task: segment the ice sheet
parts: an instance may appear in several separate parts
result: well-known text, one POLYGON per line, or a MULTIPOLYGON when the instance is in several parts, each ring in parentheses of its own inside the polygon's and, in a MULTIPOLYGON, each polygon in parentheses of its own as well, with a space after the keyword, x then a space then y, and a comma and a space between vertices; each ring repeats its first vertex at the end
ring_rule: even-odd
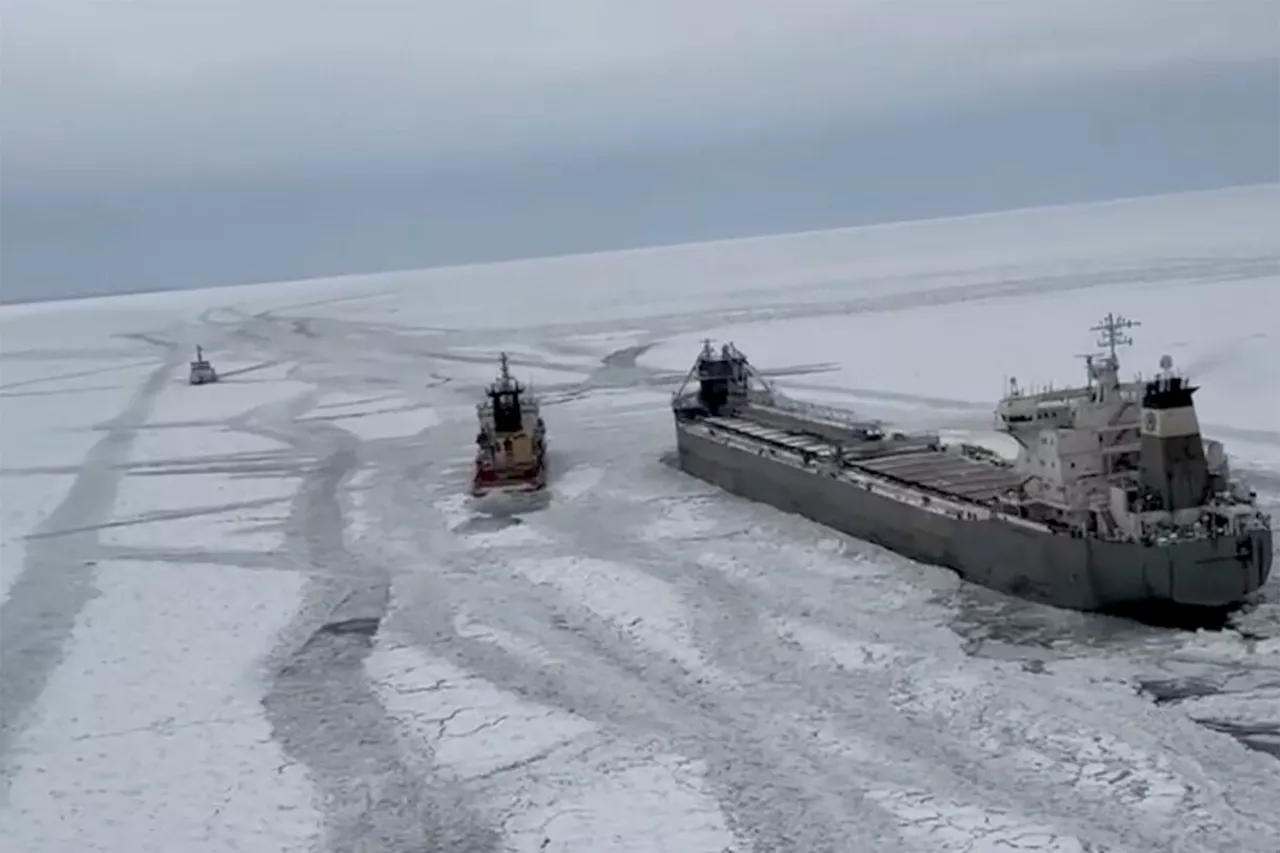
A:
POLYGON ((285 573, 263 574, 205 564, 174 568, 135 563, 100 564, 94 580, 101 593, 85 610, 65 659, 40 700, 38 720, 23 735, 8 804, 0 810, 0 843, 6 850, 57 853, 168 853, 174 849, 268 851, 308 849, 320 824, 304 769, 289 763, 273 741, 259 702, 260 660, 298 603, 299 578, 285 573))
POLYGON ((1278 581, 1224 630, 1180 631, 1029 605, 707 486, 672 470, 669 397, 707 335, 733 338, 786 392, 982 442, 1007 374, 1027 384, 1078 380, 1092 322, 1111 310, 1142 320, 1124 368, 1149 371, 1166 351, 1200 383, 1201 418, 1270 505, 1280 508, 1279 393, 1280 249, 1273 230, 1280 186, 990 216, 477 267, 0 308, 0 520, 3 524, 4 727, 0 727, 1 847, 17 850, 342 850, 359 840, 421 847, 428 836, 466 839, 479 849, 803 853, 818 849, 1186 853, 1280 849, 1280 721, 1273 712, 1280 650, 1278 581), (517 376, 543 394, 551 448, 549 489, 527 501, 483 506, 466 496, 478 397, 507 350, 517 376), (189 387, 185 370, 198 343, 224 376, 215 386, 189 387))

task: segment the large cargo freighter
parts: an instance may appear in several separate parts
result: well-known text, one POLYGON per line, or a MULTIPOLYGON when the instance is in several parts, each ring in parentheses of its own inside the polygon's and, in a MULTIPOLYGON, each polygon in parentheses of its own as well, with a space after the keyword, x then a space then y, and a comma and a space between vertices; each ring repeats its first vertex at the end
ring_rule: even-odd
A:
POLYGON ((1029 599, 1073 609, 1096 610, 1154 602, 1216 607, 1238 604, 1267 581, 1274 556, 1270 520, 1253 493, 1231 476, 1222 444, 1201 437, 1191 385, 1166 356, 1155 379, 1121 382, 1116 347, 1132 343, 1123 332, 1136 324, 1110 314, 1097 328, 1105 354, 1087 357, 1088 381, 1083 387, 1029 394, 1013 383, 996 408, 997 426, 1020 444, 1016 461, 970 444, 943 445, 937 434, 895 432, 848 412, 798 403, 775 392, 731 343, 714 350, 709 340, 673 401, 680 469, 737 495, 792 512, 920 561, 950 567, 967 580, 1029 599))

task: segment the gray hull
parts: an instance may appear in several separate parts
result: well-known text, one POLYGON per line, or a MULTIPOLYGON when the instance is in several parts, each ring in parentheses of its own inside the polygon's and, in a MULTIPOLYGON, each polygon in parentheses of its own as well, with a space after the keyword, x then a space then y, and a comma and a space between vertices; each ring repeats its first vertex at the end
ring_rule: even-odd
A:
POLYGON ((1028 599, 1076 610, 1094 610, 1149 601, 1165 601, 1183 605, 1224 606, 1238 603, 1265 583, 1272 564, 1272 540, 1269 530, 1248 535, 1153 546, 1075 537, 1041 531, 988 519, 966 519, 930 512, 775 458, 716 441, 685 428, 677 421, 678 465, 683 471, 738 495, 807 518, 857 538, 873 542, 909 558, 952 569, 971 582, 1028 599))

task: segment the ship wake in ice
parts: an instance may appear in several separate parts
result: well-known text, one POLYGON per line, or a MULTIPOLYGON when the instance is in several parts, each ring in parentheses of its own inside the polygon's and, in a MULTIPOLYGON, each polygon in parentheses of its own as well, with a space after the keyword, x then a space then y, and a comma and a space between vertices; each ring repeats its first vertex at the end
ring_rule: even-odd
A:
POLYGON ((0 563, 0 847, 54 853, 235 850, 393 853, 523 851, 737 853, 1053 851, 1130 853, 1273 850, 1280 846, 1280 592, 1274 577, 1219 631, 1181 631, 1032 603, 759 503, 737 498, 661 462, 677 448, 670 399, 705 337, 736 342, 781 393, 973 446, 992 444, 992 409, 1009 384, 1073 376, 1080 332, 1109 310, 1143 319, 1127 363, 1153 366, 1167 352, 1202 384, 1196 407, 1205 439, 1221 442, 1266 511, 1280 506, 1279 248, 1272 230, 1278 189, 1265 187, 905 225, 399 275, 10 307, 0 310, 3 559, 0 563), (505 446, 477 445, 477 416, 502 354, 546 422, 546 487, 531 497, 470 495, 480 452, 505 446), (219 381, 188 384, 196 345, 219 381))

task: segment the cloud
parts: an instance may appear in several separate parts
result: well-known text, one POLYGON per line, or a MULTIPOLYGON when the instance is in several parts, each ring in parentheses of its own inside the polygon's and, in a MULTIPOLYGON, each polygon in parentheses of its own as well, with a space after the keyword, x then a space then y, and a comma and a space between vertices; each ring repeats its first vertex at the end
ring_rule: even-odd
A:
POLYGON ((6 176, 196 175, 369 162, 442 163, 700 143, 786 126, 922 113, 964 100, 988 100, 1077 77, 1100 77, 1156 67, 1274 59, 1279 51, 1273 0, 1219 0, 1195 4, 1160 0, 647 0, 415 0, 4 0, 0 58, 0 114, 6 176))
POLYGON ((853 119, 810 132, 759 134, 666 150, 610 151, 540 162, 493 162, 480 165, 387 163, 226 175, 151 183, 127 176, 109 185, 22 188, 0 181, 2 301, 130 290, 150 290, 354 273, 770 233, 1280 180, 1280 76, 1273 62, 1125 75, 1099 87, 1079 84, 1037 88, 1021 97, 878 124, 853 119))
POLYGON ((4 301, 66 294, 198 286, 623 247, 1277 180, 1280 170, 1280 45, 1274 0, 453 0, 0 0, 0 250, 4 301))

